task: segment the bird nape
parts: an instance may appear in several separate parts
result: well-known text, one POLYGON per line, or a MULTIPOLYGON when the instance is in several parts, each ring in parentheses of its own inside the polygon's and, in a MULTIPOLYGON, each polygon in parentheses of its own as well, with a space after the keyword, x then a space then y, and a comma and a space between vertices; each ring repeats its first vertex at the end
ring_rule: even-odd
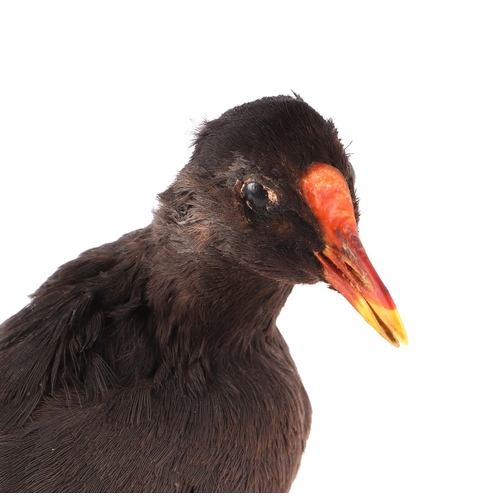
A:
POLYGON ((279 96, 257 100, 231 109, 217 119, 204 123, 197 134, 191 159, 168 189, 160 194, 152 223, 113 242, 87 251, 59 268, 32 296, 31 303, 0 326, 0 490, 11 492, 287 492, 294 481, 309 432, 311 415, 310 403, 286 344, 275 322, 294 285, 324 281, 340 292, 379 333, 395 346, 406 342, 405 330, 390 296, 367 257, 357 233, 358 205, 354 188, 354 172, 332 122, 323 118, 299 97, 279 96))

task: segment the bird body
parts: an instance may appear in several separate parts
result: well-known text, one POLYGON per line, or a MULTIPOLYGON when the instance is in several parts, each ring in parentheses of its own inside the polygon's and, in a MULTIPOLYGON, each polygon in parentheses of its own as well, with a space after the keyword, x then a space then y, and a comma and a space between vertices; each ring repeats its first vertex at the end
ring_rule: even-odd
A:
MULTIPOLYGON (((145 269, 155 269, 150 227, 125 236, 116 242, 90 251, 62 267, 34 296, 32 304, 6 324, 11 332, 29 326, 40 335, 30 353, 21 342, 6 348, 1 365, 8 382, 25 392, 4 406, 1 419, 9 425, 21 417, 24 424, 0 438, 2 472, 7 471, 8 478, 2 489, 52 492, 115 491, 288 491, 297 471, 310 427, 310 405, 287 347, 275 324, 274 312, 283 306, 292 286, 273 286, 264 280, 246 280, 246 285, 234 281, 234 269, 222 265, 218 273, 219 283, 206 279, 205 298, 192 293, 192 283, 178 276, 178 284, 170 283, 170 294, 150 310, 146 307, 149 283, 154 282, 145 269), (210 342, 201 332, 205 320, 192 312, 203 309, 210 319, 218 344, 212 351, 210 342), (251 306, 275 303, 267 316, 251 306), (35 373, 21 369, 36 355, 35 373), (46 398, 40 378, 50 387, 51 398, 46 398), (247 301, 248 294, 262 297, 257 301, 247 301), (27 422, 24 416, 32 407, 27 422)), ((199 284, 211 268, 192 265, 190 277, 199 284)), ((168 256, 161 255, 162 262, 168 262, 168 256)))
MULTIPOLYGON (((33 295, 31 303, 0 327, 0 491, 63 492, 288 492, 297 472, 310 428, 312 409, 285 341, 276 326, 276 319, 295 283, 335 282, 331 275, 348 264, 336 262, 330 247, 325 249, 324 217, 307 200, 321 188, 305 185, 312 164, 321 177, 323 162, 339 172, 340 196, 351 201, 352 222, 357 215, 353 171, 333 126, 300 99, 280 96, 242 105, 203 125, 197 136, 193 157, 171 186, 159 196, 160 203, 151 225, 126 235, 115 242, 88 251, 59 268, 33 295)), ((377 319, 367 318, 390 341, 404 340, 404 334, 385 320, 377 301, 365 293, 377 319)), ((362 282, 376 278, 360 264, 362 282)), ((354 298, 339 289, 364 316, 354 298)), ((348 258, 353 267, 359 249, 348 258)), ((397 313, 384 303, 391 318, 397 313)))

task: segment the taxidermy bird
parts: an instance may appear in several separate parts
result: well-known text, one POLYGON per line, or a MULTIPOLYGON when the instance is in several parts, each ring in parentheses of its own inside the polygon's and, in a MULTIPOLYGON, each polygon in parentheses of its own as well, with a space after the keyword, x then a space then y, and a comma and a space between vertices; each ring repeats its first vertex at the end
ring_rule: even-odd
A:
POLYGON ((332 122, 323 118, 299 97, 279 96, 257 100, 231 109, 217 119, 203 123, 197 134, 191 159, 168 189, 160 194, 152 223, 113 242, 87 251, 59 268, 32 296, 31 303, 0 326, 0 490, 11 492, 287 492, 296 476, 310 430, 311 406, 286 344, 275 323, 294 285, 325 281, 342 294, 377 331, 392 344, 406 343, 406 333, 391 297, 367 257, 357 232, 358 206, 354 188, 354 172, 332 122))

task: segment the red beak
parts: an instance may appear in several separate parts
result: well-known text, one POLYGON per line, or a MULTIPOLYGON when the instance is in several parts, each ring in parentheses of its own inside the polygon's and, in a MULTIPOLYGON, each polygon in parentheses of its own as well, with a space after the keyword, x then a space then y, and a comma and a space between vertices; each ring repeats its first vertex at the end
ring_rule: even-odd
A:
POLYGON ((304 199, 321 225, 323 239, 325 246, 321 252, 317 252, 316 256, 323 266, 325 280, 336 290, 341 293, 375 330, 396 347, 401 344, 407 344, 407 336, 399 314, 389 293, 371 263, 359 238, 351 196, 346 182, 340 171, 329 165, 316 163, 310 166, 301 181, 301 189, 304 199))

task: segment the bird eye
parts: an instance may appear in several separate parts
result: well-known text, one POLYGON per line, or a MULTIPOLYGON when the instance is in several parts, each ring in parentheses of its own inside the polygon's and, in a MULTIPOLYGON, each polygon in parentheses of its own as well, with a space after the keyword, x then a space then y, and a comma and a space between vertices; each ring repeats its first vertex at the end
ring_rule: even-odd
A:
POLYGON ((264 187, 260 184, 256 182, 250 182, 245 184, 242 190, 244 196, 247 202, 252 206, 258 208, 262 208, 266 206, 268 202, 268 193, 264 187))

